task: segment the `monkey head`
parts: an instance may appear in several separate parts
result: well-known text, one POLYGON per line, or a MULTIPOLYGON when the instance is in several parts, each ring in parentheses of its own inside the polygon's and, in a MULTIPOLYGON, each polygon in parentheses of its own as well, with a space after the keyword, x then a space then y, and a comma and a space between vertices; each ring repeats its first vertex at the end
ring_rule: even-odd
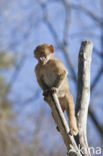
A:
POLYGON ((42 44, 38 46, 37 46, 35 50, 34 51, 34 55, 35 57, 39 62, 40 63, 44 65, 52 58, 53 58, 54 54, 54 49, 53 45, 42 44))

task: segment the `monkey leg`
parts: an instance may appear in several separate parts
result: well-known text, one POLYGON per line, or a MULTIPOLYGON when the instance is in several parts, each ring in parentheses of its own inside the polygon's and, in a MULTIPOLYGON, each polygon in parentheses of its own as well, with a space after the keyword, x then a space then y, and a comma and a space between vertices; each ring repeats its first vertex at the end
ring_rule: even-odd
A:
MULTIPOLYGON (((52 116, 56 124, 56 121, 53 113, 52 111, 52 116)), ((57 125, 56 127, 57 131, 59 132, 60 131, 57 125)))
POLYGON ((68 92, 68 94, 66 94, 66 96, 67 106, 66 111, 69 121, 70 134, 73 135, 73 136, 78 134, 78 130, 77 125, 75 114, 74 103, 72 95, 68 92))
POLYGON ((51 108, 52 106, 52 100, 50 95, 49 94, 45 96, 44 97, 44 101, 46 101, 51 108))
MULTIPOLYGON (((50 107, 53 107, 51 106, 52 104, 50 96, 47 96, 47 95, 46 96, 44 96, 44 101, 46 101, 49 104, 50 107)), ((56 121, 53 112, 52 112, 52 116, 56 124, 56 121)), ((57 131, 59 131, 59 129, 58 126, 56 126, 57 131)), ((43 94, 44 95, 44 94, 43 94)), ((48 95, 49 95, 49 94, 48 95)))

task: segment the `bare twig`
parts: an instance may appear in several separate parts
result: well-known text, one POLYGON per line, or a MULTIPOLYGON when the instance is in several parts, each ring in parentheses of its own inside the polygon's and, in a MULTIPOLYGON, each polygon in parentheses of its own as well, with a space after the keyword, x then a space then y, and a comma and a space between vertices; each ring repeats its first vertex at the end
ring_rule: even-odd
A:
POLYGON ((70 23, 71 19, 71 10, 65 7, 65 12, 66 16, 65 14, 66 18, 65 16, 66 20, 65 18, 64 32, 64 36, 63 41, 65 46, 67 46, 69 42, 69 33, 70 27, 71 21, 70 23))
POLYGON ((103 66, 101 66, 93 82, 91 86, 91 90, 92 92, 95 86, 96 88, 96 84, 100 81, 99 80, 101 77, 103 73, 103 66))
POLYGON ((64 116, 63 112, 59 103, 59 102, 58 98, 56 94, 51 94, 51 95, 46 97, 46 100, 49 104, 50 102, 50 105, 54 119, 58 127, 63 138, 63 139, 68 151, 68 155, 71 156, 81 156, 80 152, 79 151, 75 141, 73 137, 73 135, 72 137, 69 133, 69 128, 66 120, 64 116))
POLYGON ((91 117, 94 122, 96 127, 100 133, 100 134, 102 137, 103 139, 103 126, 101 126, 94 114, 94 113, 90 107, 89 108, 89 113, 91 117))
MULTIPOLYGON (((13 85, 17 79, 18 76, 21 70, 22 69, 26 59, 26 55, 23 55, 21 59, 18 64, 17 64, 13 73, 5 89, 5 93, 8 92, 8 88, 9 89, 9 93, 10 92, 13 86, 13 85)), ((5 101, 5 98, 7 97, 3 96, 3 101, 5 101)))
POLYGON ((10 86, 12 86, 15 82, 17 78, 17 77, 19 74, 19 73, 23 67, 24 64, 27 57, 28 56, 24 55, 21 57, 21 59, 17 65, 16 66, 14 71, 8 84, 10 86))
POLYGON ((101 19, 94 14, 94 13, 87 9, 78 5, 75 5, 67 2, 66 0, 62 0, 65 6, 69 9, 71 8, 72 9, 76 9, 74 10, 80 11, 88 15, 96 22, 98 23, 96 24, 100 24, 98 25, 103 26, 103 23, 101 19))
POLYGON ((77 104, 77 117, 78 123, 79 135, 79 139, 81 147, 83 150, 84 155, 86 156, 90 156, 90 154, 87 141, 86 131, 87 119, 88 109, 90 97, 90 69, 91 55, 93 46, 92 42, 86 41, 84 43, 83 41, 80 49, 79 58, 79 62, 78 69, 79 67, 78 76, 78 87, 77 104))

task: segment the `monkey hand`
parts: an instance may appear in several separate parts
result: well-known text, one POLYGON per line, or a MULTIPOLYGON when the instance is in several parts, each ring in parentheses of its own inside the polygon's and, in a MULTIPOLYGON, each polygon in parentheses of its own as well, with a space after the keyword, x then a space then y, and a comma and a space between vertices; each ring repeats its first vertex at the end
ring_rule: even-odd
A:
POLYGON ((54 94, 52 93, 57 93, 58 89, 55 87, 50 88, 52 89, 48 89, 44 91, 42 95, 45 97, 46 96, 50 95, 50 93, 54 94))
POLYGON ((48 103, 48 97, 50 94, 57 93, 58 89, 55 87, 50 88, 52 89, 48 89, 44 91, 42 95, 44 96, 44 101, 47 101, 48 103))
POLYGON ((44 96, 44 97, 49 95, 50 93, 50 89, 48 89, 44 91, 42 95, 44 96))
POLYGON ((78 134, 78 130, 76 120, 75 116, 74 118, 73 116, 69 122, 70 131, 70 135, 76 136, 78 134))
POLYGON ((50 91, 52 94, 55 93, 57 93, 58 92, 58 88, 54 87, 52 87, 50 91))
POLYGON ((44 101, 48 102, 48 98, 49 92, 48 90, 44 90, 42 95, 44 96, 44 101))

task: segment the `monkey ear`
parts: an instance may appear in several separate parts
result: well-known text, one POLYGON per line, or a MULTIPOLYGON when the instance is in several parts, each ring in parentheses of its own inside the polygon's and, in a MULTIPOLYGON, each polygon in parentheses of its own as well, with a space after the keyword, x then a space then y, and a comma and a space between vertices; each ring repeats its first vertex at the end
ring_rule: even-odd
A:
POLYGON ((49 47, 52 53, 54 53, 55 50, 53 45, 50 45, 49 47))

